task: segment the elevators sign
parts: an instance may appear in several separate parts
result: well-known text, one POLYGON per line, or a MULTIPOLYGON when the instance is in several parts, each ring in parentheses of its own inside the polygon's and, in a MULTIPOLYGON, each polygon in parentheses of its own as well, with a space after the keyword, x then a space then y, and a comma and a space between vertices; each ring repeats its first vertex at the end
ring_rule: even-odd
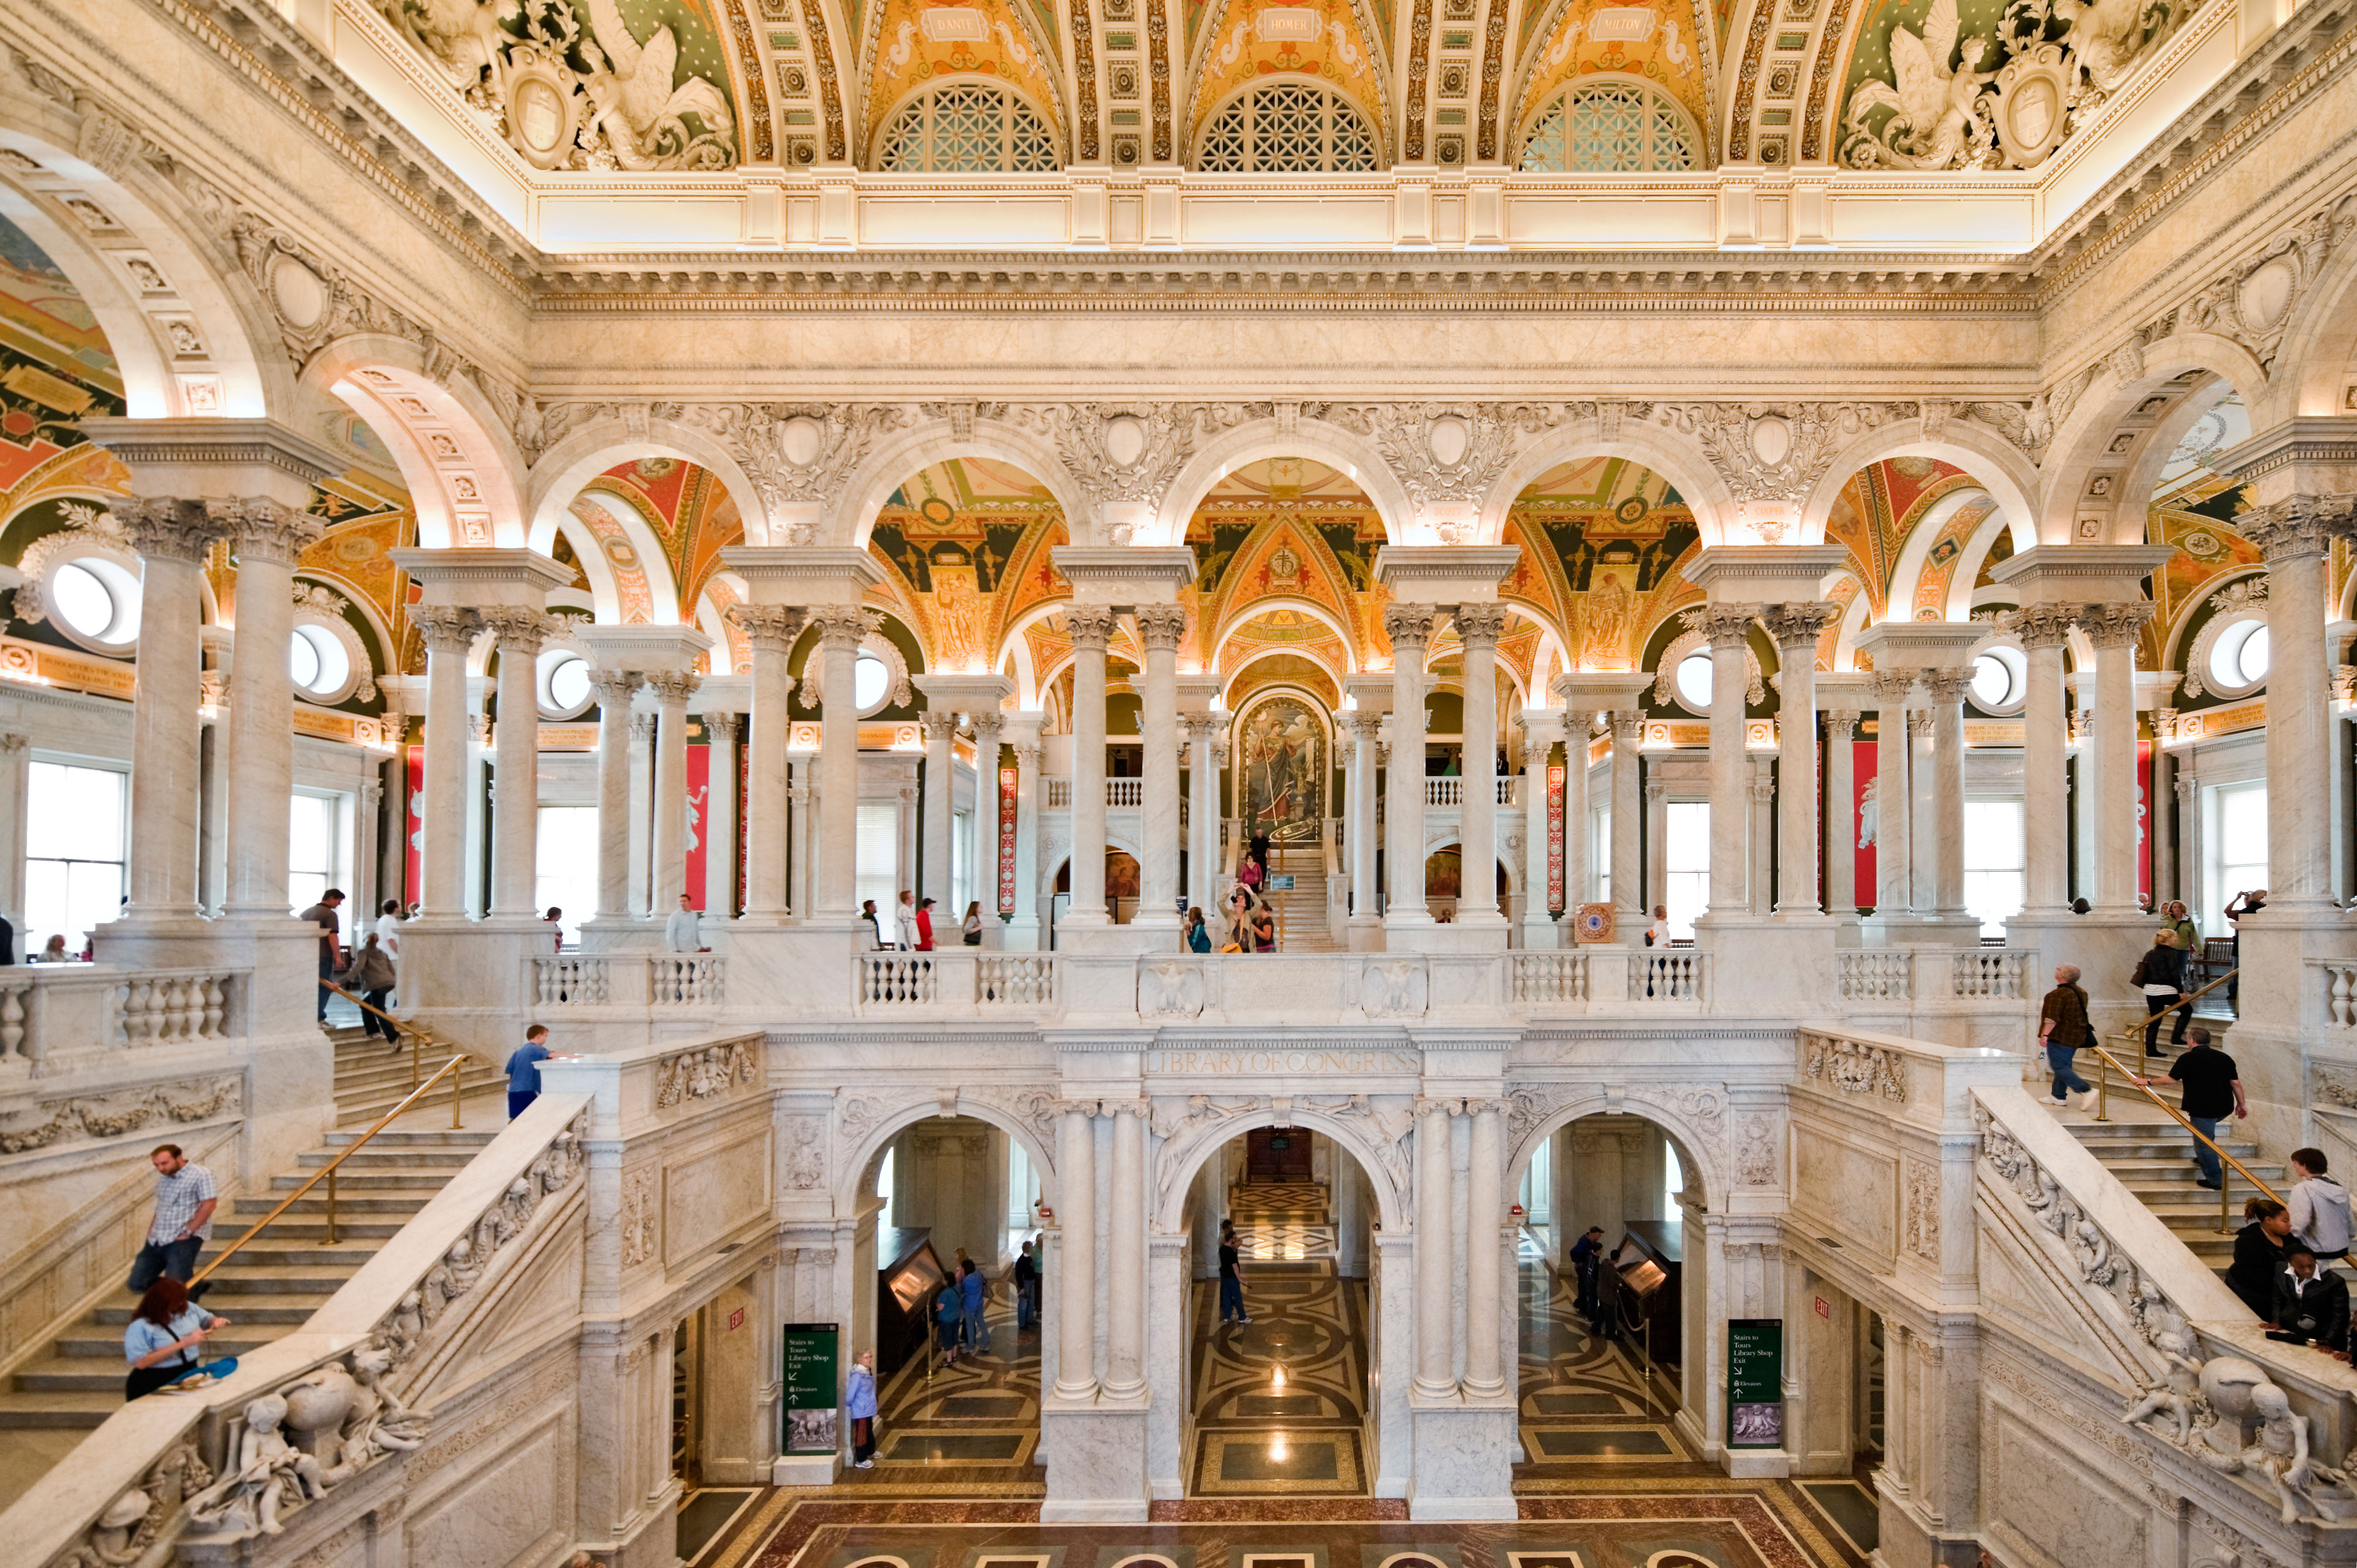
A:
POLYGON ((784 1390, 782 1450, 787 1455, 835 1453, 839 1446, 838 1325, 834 1323, 786 1325, 783 1329, 782 1380, 784 1390))
POLYGON ((1733 1448, 1775 1448, 1782 1446, 1783 1409, 1781 1385, 1782 1328, 1781 1319, 1730 1319, 1728 1323, 1728 1447, 1733 1448))

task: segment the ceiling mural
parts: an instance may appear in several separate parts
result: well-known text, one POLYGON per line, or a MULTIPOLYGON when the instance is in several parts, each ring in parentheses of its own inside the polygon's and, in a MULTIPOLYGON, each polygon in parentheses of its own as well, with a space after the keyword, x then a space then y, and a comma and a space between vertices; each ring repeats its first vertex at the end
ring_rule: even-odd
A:
MULTIPOLYGON (((1706 141, 1713 122, 1706 49, 1694 33, 1694 26, 1684 6, 1665 3, 1649 7, 1596 0, 1570 0, 1553 29, 1544 50, 1530 59, 1514 117, 1515 132, 1546 96, 1573 80, 1603 73, 1635 75, 1652 81, 1679 101, 1706 141)), ((1520 142, 1506 149, 1510 165, 1520 161, 1520 142)))
POLYGON ((1288 14, 1314 15, 1319 27, 1317 38, 1267 37, 1260 22, 1260 8, 1243 5, 1227 5, 1196 60, 1194 84, 1189 104, 1187 145, 1193 148, 1201 122, 1229 95, 1255 78, 1289 74, 1317 77, 1349 97, 1378 128, 1390 124, 1392 98, 1384 79, 1384 53, 1370 39, 1364 21, 1349 0, 1313 0, 1308 5, 1286 8, 1288 14))
POLYGON ((623 624, 653 624, 655 599, 645 564, 623 524, 611 509, 628 504, 611 490, 586 490, 569 505, 571 515, 582 523, 606 560, 615 581, 623 624))
POLYGON ((95 317, 67 274, 23 231, 0 217, 0 494, 27 488, 27 495, 9 498, 18 506, 35 498, 26 481, 83 438, 74 421, 86 414, 120 415, 124 412, 123 382, 95 317))
MULTIPOLYGON (((699 466, 665 456, 651 456, 617 465, 592 479, 584 493, 604 499, 605 503, 627 506, 650 530, 662 551, 662 573, 648 575, 651 602, 658 576, 666 579, 676 597, 673 608, 681 621, 693 621, 706 587, 720 573, 719 550, 744 542, 744 528, 736 499, 712 472, 699 466)), ((605 552, 619 568, 621 564, 609 548, 605 552)), ((644 568, 631 549, 632 564, 644 568)))
POLYGON ((1557 466, 1526 487, 1509 511, 1509 540, 1523 545, 1523 558, 1501 588, 1501 595, 1561 630, 1566 657, 1579 670, 1633 670, 1649 629, 1678 605, 1699 595, 1676 568, 1701 543, 1694 514, 1666 478, 1644 467, 1616 457, 1589 457, 1557 466))
POLYGON ((888 113, 913 91, 942 78, 974 75, 1001 80, 1039 106, 1056 132, 1059 147, 1069 156, 1071 142, 1058 81, 1061 67, 1049 41, 1058 34, 1044 28, 1029 5, 994 0, 966 5, 938 6, 917 0, 882 0, 872 8, 873 25, 863 42, 866 85, 859 143, 864 155, 872 155, 877 133, 888 113))
POLYGON ((1068 540, 1060 508, 1044 488, 1014 465, 976 458, 945 460, 918 471, 888 499, 869 534, 868 550, 887 566, 932 667, 956 671, 988 670, 994 651, 1003 650, 1007 628, 1042 601, 1069 596, 1069 586, 1053 568, 1047 553, 1068 540))

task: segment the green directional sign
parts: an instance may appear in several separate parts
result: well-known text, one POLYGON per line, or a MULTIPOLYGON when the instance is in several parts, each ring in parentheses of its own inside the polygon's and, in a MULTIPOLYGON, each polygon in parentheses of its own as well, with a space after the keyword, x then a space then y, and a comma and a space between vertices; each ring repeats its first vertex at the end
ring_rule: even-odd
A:
POLYGON ((782 1381, 784 1387, 781 1450, 788 1455, 836 1453, 839 1440, 838 1325, 832 1323, 786 1325, 783 1329, 782 1381))
POLYGON ((1781 1319, 1730 1319, 1727 1326, 1728 1447, 1733 1448, 1778 1448, 1783 1444, 1782 1326, 1781 1319))

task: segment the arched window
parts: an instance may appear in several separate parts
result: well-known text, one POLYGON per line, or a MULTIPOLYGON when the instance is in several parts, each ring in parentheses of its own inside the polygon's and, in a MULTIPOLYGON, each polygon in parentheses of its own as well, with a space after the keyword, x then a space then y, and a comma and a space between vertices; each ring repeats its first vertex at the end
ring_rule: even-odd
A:
POLYGON ((1215 113, 1202 130, 1198 167, 1205 173, 1263 173, 1373 172, 1379 167, 1376 136, 1367 120, 1348 100, 1322 85, 1309 81, 1276 80, 1246 90, 1215 113))
POLYGON ((1059 167, 1052 133, 1042 116, 1008 88, 993 83, 963 80, 931 87, 912 97, 889 121, 877 140, 877 167, 883 172, 929 173, 1049 172, 1059 167))
POLYGON ((1523 145, 1520 166, 1525 172, 1635 172, 1691 170, 1696 166, 1699 139, 1687 114, 1667 95, 1641 81, 1590 79, 1573 85, 1548 103, 1534 123, 1523 145))

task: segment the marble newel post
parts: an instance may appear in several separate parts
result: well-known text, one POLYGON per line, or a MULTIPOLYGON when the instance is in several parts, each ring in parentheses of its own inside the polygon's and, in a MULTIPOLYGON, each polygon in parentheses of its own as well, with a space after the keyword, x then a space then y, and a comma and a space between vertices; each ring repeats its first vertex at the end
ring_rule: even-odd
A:
POLYGON ((1086 1402, 1093 1400, 1099 1389, 1094 1369, 1095 1122, 1098 1106, 1092 1100, 1060 1103, 1059 1183, 1063 1208, 1058 1215, 1060 1240, 1052 1276, 1058 1278, 1057 1316, 1058 1364, 1051 1392, 1058 1402, 1086 1402))
POLYGON ((1707 915, 1716 922, 1747 908, 1747 816, 1742 805, 1749 798, 1745 711, 1749 680, 1747 655, 1748 631, 1760 608, 1756 605, 1717 603, 1706 606, 1696 622, 1709 643, 1713 679, 1708 730, 1708 771, 1711 802, 1707 915))
POLYGON ((1146 1275, 1144 1161, 1147 1101, 1112 1101, 1112 1167, 1108 1196, 1113 1209, 1107 1227, 1109 1244, 1107 1294, 1108 1340, 1103 1397, 1109 1402, 1140 1402, 1146 1397, 1144 1288, 1146 1275))
POLYGON ((1415 1357, 1413 1392, 1426 1400, 1448 1399, 1457 1391, 1452 1343, 1452 1101, 1428 1099, 1418 1103, 1415 1160, 1415 1357))
POLYGON ((1072 640, 1074 677, 1071 723, 1070 903, 1064 922, 1076 927, 1103 926, 1109 922, 1104 896, 1104 864, 1106 844, 1105 752, 1106 651, 1116 617, 1110 606, 1075 604, 1066 612, 1072 640))
POLYGON ((1966 754, 1964 723, 1964 701, 1975 674, 1970 665, 1926 670, 1922 679, 1932 706, 1934 839, 1933 905, 1937 916, 1944 924, 1966 923, 1964 883, 1964 823, 1966 780, 1966 754))
MULTIPOLYGON (((129 849, 127 920, 137 922, 197 917, 197 800, 199 789, 200 624, 202 563, 222 526, 204 502, 152 498, 113 507, 142 562, 141 658, 133 711, 132 835, 129 849)), ((277 652, 283 669, 286 657, 284 639, 277 652)))
POLYGON ((1813 917, 1821 913, 1818 882, 1818 798, 1815 653, 1821 631, 1839 612, 1831 603, 1803 602, 1780 604, 1769 614, 1769 628, 1779 650, 1779 751, 1776 798, 1777 825, 1776 912, 1782 917, 1813 917))
POLYGON ((597 919, 606 922, 622 922, 630 918, 630 811, 632 701, 644 678, 639 671, 620 669, 600 669, 591 678, 599 706, 599 731, 597 767, 598 846, 597 919))
POLYGON ((1460 844, 1461 874, 1457 921, 1461 927, 1502 929, 1504 922, 1497 905, 1496 782, 1497 718, 1495 660, 1497 641, 1505 629, 1509 612, 1504 605, 1467 603, 1457 606, 1453 616, 1463 644, 1463 768, 1460 844))
POLYGON ((756 925, 776 925, 787 918, 792 908, 788 895, 790 769, 789 749, 791 679, 787 659, 807 619, 804 610, 780 606, 738 604, 726 612, 747 634, 752 651, 750 731, 746 741, 745 794, 746 854, 745 919, 756 925))
POLYGON ((529 917, 536 913, 539 719, 537 656, 549 628, 547 616, 527 607, 499 607, 483 611, 486 625, 493 633, 499 656, 494 764, 492 895, 490 912, 495 916, 529 917))
POLYGON ((954 711, 927 712, 919 717, 924 750, 924 798, 920 879, 917 888, 919 897, 932 897, 937 902, 932 922, 937 945, 957 945, 945 922, 952 925, 963 916, 963 908, 952 909, 954 892, 951 873, 954 790, 952 748, 959 718, 954 711))
POLYGON ((1378 836, 1377 821, 1378 773, 1375 755, 1381 714, 1357 708, 1345 710, 1337 716, 1351 747, 1351 764, 1347 779, 1347 809, 1350 814, 1346 831, 1350 857, 1351 912, 1349 918, 1351 950, 1360 951, 1373 946, 1372 931, 1379 926, 1377 883, 1378 836))
POLYGON ((2068 607, 2038 603, 2014 615, 2010 625, 2025 651, 2024 754, 2026 914, 2060 918, 2069 907, 2068 830, 2066 761, 2069 736, 2061 657, 2074 617, 2068 607))
POLYGON ((702 682, 693 671, 668 671, 649 676, 649 684, 657 699, 659 725, 655 776, 651 912, 658 918, 667 918, 684 892, 687 821, 686 734, 688 702, 702 682))
MULTIPOLYGON (((1545 950, 1558 946, 1556 925, 1551 915, 1548 880, 1550 828, 1546 778, 1555 743, 1564 736, 1566 714, 1560 709, 1524 708, 1516 719, 1523 732, 1525 868, 1522 945, 1527 950, 1545 950)), ((1564 809, 1565 872, 1567 902, 1573 860, 1574 826, 1585 820, 1585 779, 1575 789, 1571 781, 1574 770, 1567 766, 1564 809)), ((1584 736, 1566 746, 1566 757, 1585 750, 1584 736)), ((1571 720, 1574 730, 1585 730, 1585 714, 1571 720)), ((1584 843, 1580 859, 1584 870, 1584 843)))
POLYGON ((1824 817, 1824 905, 1836 918, 1855 916, 1857 827, 1855 812, 1855 733, 1861 714, 1852 708, 1824 711, 1824 794, 1828 808, 1824 817))
POLYGON ((817 870, 813 894, 818 916, 845 924, 857 915, 856 845, 859 796, 859 745, 855 660, 865 639, 878 630, 881 619, 876 613, 847 605, 814 610, 812 618, 819 626, 824 661, 822 688, 823 720, 817 785, 821 831, 814 836, 817 870))
POLYGON ((321 521, 264 499, 216 509, 230 527, 229 543, 237 567, 236 627, 230 679, 227 879, 222 912, 230 916, 284 919, 292 914, 287 891, 293 749, 293 684, 287 655, 293 633, 293 565, 303 548, 321 535, 321 521))
POLYGON ((1886 933, 1911 914, 1909 752, 1906 700, 1916 681, 1913 670, 1878 671, 1873 681, 1878 710, 1875 848, 1877 852, 1877 922, 1886 933))
POLYGON ((1434 606, 1394 603, 1385 610, 1385 627, 1394 659, 1392 762, 1387 773, 1392 853, 1391 894, 1384 918, 1385 928, 1423 927, 1432 923, 1426 905, 1425 767, 1426 724, 1424 659, 1436 616, 1434 606))
POLYGON ((1142 779, 1142 857, 1139 906, 1135 923, 1151 929, 1176 929, 1179 918, 1174 904, 1178 895, 1179 795, 1176 657, 1188 621, 1184 607, 1175 605, 1140 605, 1134 613, 1145 654, 1141 725, 1144 758, 1142 779))
POLYGON ((1467 1102, 1471 1123, 1468 1177, 1468 1255, 1465 1395, 1471 1399, 1491 1399, 1504 1396, 1508 1387, 1502 1356, 1503 1324, 1502 1288, 1505 1267, 1502 1206, 1504 1195, 1503 1101, 1490 1100, 1467 1102))
POLYGON ((476 611, 465 607, 419 606, 410 612, 428 648, 427 699, 424 727, 424 777, 425 801, 423 827, 423 903, 425 915, 447 918, 464 918, 468 908, 465 888, 468 747, 471 729, 467 670, 468 652, 482 625, 476 611))
MULTIPOLYGON (((2137 906, 2138 789, 2136 769, 2137 733, 2135 672, 2136 646, 2155 608, 2147 600, 2090 606, 2084 627, 2096 650, 2096 715, 2093 740, 2094 774, 2093 793, 2097 824, 2096 907, 2099 913, 2130 916, 2137 906)), ((2320 637, 2317 640, 2317 669, 2323 669, 2320 637)), ((2320 770, 2308 777, 2321 780, 2326 775, 2320 770)))

